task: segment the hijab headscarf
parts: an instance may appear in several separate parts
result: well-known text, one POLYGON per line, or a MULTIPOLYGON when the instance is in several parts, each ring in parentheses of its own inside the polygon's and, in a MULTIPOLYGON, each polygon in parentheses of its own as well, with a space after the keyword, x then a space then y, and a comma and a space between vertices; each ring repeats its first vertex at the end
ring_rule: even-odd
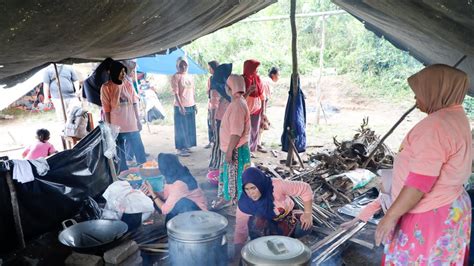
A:
POLYGON ((242 76, 233 74, 232 74, 228 77, 227 81, 227 85, 231 90, 232 95, 234 95, 237 93, 244 93, 245 91, 245 82, 242 76))
POLYGON ((263 91, 263 87, 259 76, 257 73, 257 69, 260 64, 260 62, 256 60, 252 59, 244 61, 243 73, 242 77, 243 76, 245 81, 246 89, 250 89, 248 88, 253 84, 257 85, 255 91, 250 94, 250 96, 255 97, 259 97, 262 95, 263 91))
POLYGON ((219 65, 219 63, 215 60, 208 62, 209 67, 215 72, 216 69, 219 65))
POLYGON ((430 114, 444 108, 454 105, 462 104, 463 101, 468 89, 468 76, 462 71, 447 65, 439 64, 435 64, 427 67, 408 78, 408 82, 417 99, 418 108, 423 112, 430 114))
POLYGON ((158 163, 160 172, 164 175, 167 184, 171 184, 179 180, 185 183, 190 191, 199 188, 196 180, 192 175, 187 167, 183 166, 180 162, 177 156, 173 154, 163 153, 158 154, 158 163))
POLYGON ((180 66, 181 62, 185 62, 188 66, 189 68, 189 65, 187 59, 188 58, 181 56, 183 57, 179 57, 176 62, 176 68, 178 73, 185 73, 187 72, 183 72, 180 68, 180 66))
POLYGON ((238 202, 238 206, 241 211, 247 214, 254 216, 260 216, 272 221, 275 216, 274 207, 273 189, 273 185, 270 177, 266 175, 260 170, 254 167, 250 167, 243 172, 242 177, 242 188, 243 192, 238 202), (262 196, 256 201, 252 200, 245 192, 245 185, 249 183, 254 184, 258 189, 262 196))
POLYGON ((122 80, 119 80, 118 78, 123 68, 126 72, 127 70, 127 68, 121 63, 117 61, 113 61, 110 65, 110 78, 112 81, 114 83, 118 85, 122 84, 122 80))
POLYGON ((230 102, 231 101, 231 97, 226 92, 225 86, 228 78, 230 75, 232 71, 232 63, 228 63, 230 64, 221 64, 217 67, 216 68, 212 77, 211 78, 211 89, 215 90, 219 93, 221 97, 225 98, 226 100, 230 102))

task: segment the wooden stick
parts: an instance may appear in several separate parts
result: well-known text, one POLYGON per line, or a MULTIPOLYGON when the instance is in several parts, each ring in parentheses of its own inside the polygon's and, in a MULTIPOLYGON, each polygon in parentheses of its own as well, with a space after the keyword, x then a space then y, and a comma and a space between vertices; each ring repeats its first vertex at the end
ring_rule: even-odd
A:
POLYGON ((25 248, 26 246, 22 227, 20 214, 17 195, 16 190, 13 183, 12 178, 9 171, 7 171, 6 174, 6 179, 10 192, 11 201, 13 216, 15 224, 15 227, 18 239, 20 243, 20 248, 25 248))
MULTIPOLYGON (((351 242, 360 245, 369 249, 373 249, 374 248, 374 244, 373 244, 361 239, 353 237, 348 240, 351 242)), ((315 232, 317 232, 325 235, 329 235, 333 233, 334 232, 330 230, 323 227, 321 227, 313 226, 312 230, 315 232)))
POLYGON ((292 149, 296 155, 297 158, 302 168, 304 169, 304 165, 302 160, 299 154, 292 137, 291 138, 291 133, 290 128, 287 128, 288 135, 288 139, 289 143, 292 148, 292 149))
MULTIPOLYGON (((56 79, 58 87, 60 98, 61 103, 62 107, 64 122, 65 123, 67 122, 67 118, 66 113, 64 101, 62 91, 61 89, 60 78, 56 63, 53 63, 55 71, 56 77, 56 79)), ((59 107, 54 107, 57 108, 59 107)), ((51 92, 50 93, 51 95, 51 92)))
POLYGON ((363 228, 366 224, 367 223, 363 222, 358 224, 345 235, 331 245, 326 251, 321 253, 318 257, 317 257, 311 262, 317 262, 316 264, 318 265, 326 260, 326 258, 334 252, 337 248, 348 240, 363 228))
POLYGON ((141 248, 142 250, 151 252, 160 253, 168 253, 168 250, 166 249, 150 248, 141 248))
POLYGON ((361 168, 366 168, 368 164, 372 159, 376 152, 382 145, 386 138, 391 135, 391 134, 405 118, 408 114, 409 114, 416 108, 416 104, 415 104, 403 114, 400 118, 392 127, 383 137, 379 142, 375 148, 375 149, 372 150, 367 159, 363 164, 361 168))

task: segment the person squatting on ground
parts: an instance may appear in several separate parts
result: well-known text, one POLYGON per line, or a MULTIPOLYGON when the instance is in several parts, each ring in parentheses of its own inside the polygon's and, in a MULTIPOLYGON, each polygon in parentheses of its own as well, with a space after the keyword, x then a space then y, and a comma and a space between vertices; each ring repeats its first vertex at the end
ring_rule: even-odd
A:
POLYGON ((203 192, 199 187, 197 182, 190 172, 189 169, 181 164, 177 156, 173 154, 160 153, 158 156, 158 163, 161 174, 165 177, 165 183, 163 193, 155 192, 150 184, 146 180, 142 186, 141 189, 146 195, 151 197, 154 203, 160 210, 162 214, 166 215, 166 222, 168 221, 177 215, 185 212, 199 210, 207 210, 207 201, 203 192))
POLYGON ((312 218, 312 213, 313 193, 309 184, 301 181, 289 181, 270 177, 257 168, 251 167, 243 172, 241 186, 244 191, 238 202, 238 207, 236 213, 236 226, 234 234, 235 253, 240 255, 240 251, 248 238, 253 239, 264 236, 273 235, 280 235, 298 238, 310 233, 313 225, 312 218), (304 211, 294 209, 295 202, 290 197, 301 197, 304 203, 304 211))

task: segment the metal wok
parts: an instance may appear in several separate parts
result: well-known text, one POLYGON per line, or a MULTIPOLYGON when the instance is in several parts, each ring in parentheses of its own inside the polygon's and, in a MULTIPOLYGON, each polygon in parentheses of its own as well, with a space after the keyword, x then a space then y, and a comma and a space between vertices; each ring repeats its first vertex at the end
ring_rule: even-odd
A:
POLYGON ((75 251, 83 253, 93 253, 105 251, 118 244, 120 238, 127 232, 128 228, 127 224, 118 220, 93 220, 77 223, 73 218, 62 222, 64 229, 58 236, 59 241, 66 246, 73 248, 75 251), (70 222, 74 225, 67 227, 66 222, 70 222))

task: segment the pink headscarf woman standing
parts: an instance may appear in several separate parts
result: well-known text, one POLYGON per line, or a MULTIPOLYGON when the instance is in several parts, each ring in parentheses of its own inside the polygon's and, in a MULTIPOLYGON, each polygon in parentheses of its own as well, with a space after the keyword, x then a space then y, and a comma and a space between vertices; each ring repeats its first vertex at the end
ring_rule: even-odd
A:
POLYGON ((399 153, 395 159, 391 192, 391 196, 394 201, 377 227, 375 238, 376 244, 385 243, 385 265, 462 265, 470 242, 471 218, 471 201, 463 186, 467 181, 471 173, 471 135, 469 122, 462 106, 468 87, 468 79, 465 73, 449 66, 437 64, 429 66, 409 78, 408 82, 415 94, 417 107, 428 115, 409 132, 403 141, 399 153))

